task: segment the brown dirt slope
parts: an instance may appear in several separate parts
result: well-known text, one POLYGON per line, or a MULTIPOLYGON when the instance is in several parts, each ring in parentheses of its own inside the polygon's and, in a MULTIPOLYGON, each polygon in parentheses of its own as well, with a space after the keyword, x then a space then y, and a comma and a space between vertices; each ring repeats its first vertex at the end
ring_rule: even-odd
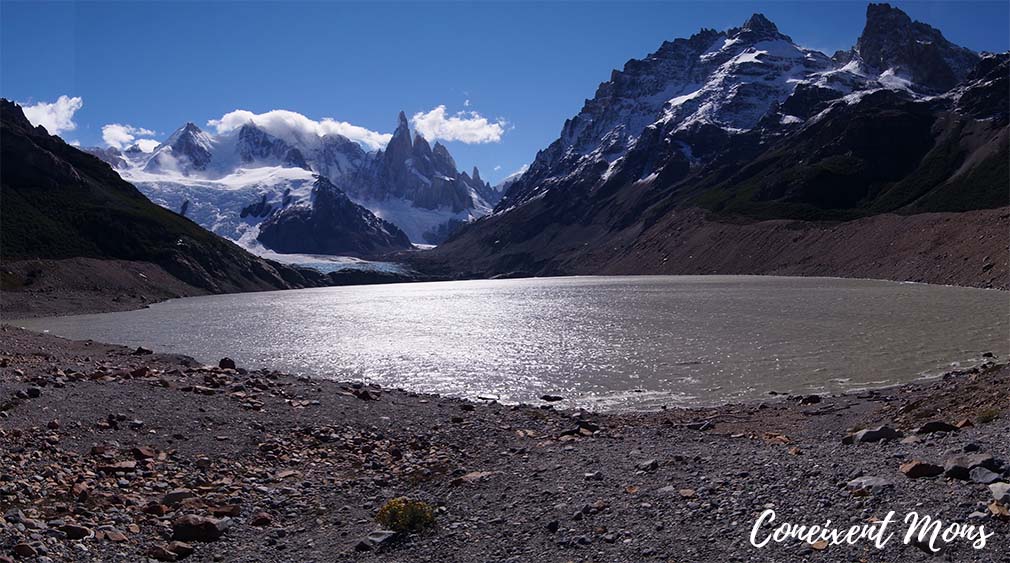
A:
POLYGON ((535 201, 508 213, 526 217, 528 230, 537 233, 519 242, 508 242, 512 223, 505 223, 495 216, 482 220, 479 228, 467 229, 450 249, 441 247, 412 257, 418 268, 451 276, 463 263, 470 270, 464 274, 476 277, 499 275, 716 274, 790 275, 865 278, 1010 289, 1010 208, 951 213, 926 213, 911 215, 884 214, 845 222, 786 220, 715 220, 701 209, 674 210, 653 221, 641 216, 617 230, 598 221, 568 224, 563 229, 555 224, 536 225, 535 201))
POLYGON ((29 260, 6 262, 0 268, 0 314, 4 319, 25 318, 73 313, 78 314, 136 309, 151 303, 176 297, 202 295, 208 293, 176 278, 157 265, 147 262, 85 258, 73 258, 60 260, 29 260))

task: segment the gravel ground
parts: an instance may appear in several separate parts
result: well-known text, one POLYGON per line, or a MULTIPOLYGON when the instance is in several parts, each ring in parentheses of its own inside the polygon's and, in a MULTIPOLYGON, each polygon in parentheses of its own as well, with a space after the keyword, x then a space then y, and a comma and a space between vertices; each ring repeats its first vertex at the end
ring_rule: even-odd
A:
POLYGON ((1010 561, 1010 529, 1005 505, 994 502, 994 491, 970 478, 1008 480, 1010 471, 997 460, 1010 458, 1010 369, 996 363, 918 385, 833 397, 770 397, 767 402, 641 414, 603 414, 568 411, 550 406, 479 403, 351 384, 296 378, 262 370, 205 366, 183 356, 144 354, 102 343, 74 342, 3 326, 0 330, 0 536, 0 561, 194 561, 533 562, 1010 561), (780 522, 850 527, 895 513, 894 537, 881 551, 865 540, 853 546, 786 541, 755 549, 748 540, 756 518, 771 507, 780 522), (901 541, 909 511, 982 527, 992 534, 983 550, 957 539, 935 555, 901 541), (400 495, 423 501, 433 507, 435 526, 422 532, 375 536, 377 511, 387 501, 400 495), (858 433, 853 445, 842 444, 849 432, 884 425, 904 437, 871 443, 875 432, 858 433), (958 479, 960 468, 992 467, 992 476, 979 471, 958 479), (954 425, 916 434, 928 422, 954 425), (977 459, 953 460, 967 451, 977 459))

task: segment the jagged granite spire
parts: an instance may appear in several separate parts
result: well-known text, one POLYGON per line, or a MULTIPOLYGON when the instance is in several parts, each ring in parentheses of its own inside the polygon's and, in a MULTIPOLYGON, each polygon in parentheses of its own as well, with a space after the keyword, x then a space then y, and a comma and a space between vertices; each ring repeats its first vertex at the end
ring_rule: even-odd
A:
POLYGON ((978 61, 978 55, 945 39, 940 31, 926 24, 914 21, 901 10, 884 3, 876 4, 872 3, 867 6, 865 27, 853 50, 868 70, 875 75, 890 71, 896 75, 911 81, 915 85, 936 93, 947 91, 965 78, 978 61))
POLYGON ((405 113, 401 111, 398 117, 398 125, 391 139, 387 145, 384 156, 386 162, 401 162, 408 158, 412 151, 412 147, 411 134, 405 113))

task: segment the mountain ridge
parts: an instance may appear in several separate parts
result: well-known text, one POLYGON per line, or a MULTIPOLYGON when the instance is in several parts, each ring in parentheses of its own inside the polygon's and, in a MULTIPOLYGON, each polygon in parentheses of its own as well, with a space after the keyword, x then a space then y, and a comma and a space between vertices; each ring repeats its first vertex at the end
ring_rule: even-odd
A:
POLYGON ((475 173, 460 172, 447 148, 437 141, 432 145, 419 134, 412 135, 406 115, 400 111, 396 131, 385 148, 370 153, 355 142, 339 134, 279 135, 253 119, 213 136, 190 122, 176 130, 150 154, 135 152, 128 154, 110 149, 93 148, 88 151, 106 160, 154 201, 178 212, 183 210, 208 229, 255 250, 257 246, 248 246, 262 217, 241 215, 240 211, 261 199, 305 201, 310 190, 298 190, 314 173, 325 177, 361 206, 405 231, 413 242, 439 242, 451 228, 488 213, 501 195, 475 173), (267 175, 277 179, 273 187, 266 182, 267 175))
MULTIPOLYGON (((943 55, 922 59, 883 47, 885 69, 869 68, 855 47, 855 56, 840 61, 795 45, 772 23, 757 13, 740 27, 725 31, 703 30, 690 38, 664 42, 659 50, 612 73, 576 116, 566 121, 558 139, 539 153, 527 172, 510 186, 493 214, 464 227, 439 248, 416 257, 416 264, 446 273, 455 267, 475 275, 597 273, 589 264, 607 265, 604 249, 636 255, 640 245, 657 244, 647 233, 661 223, 684 229, 672 217, 700 208, 708 222, 749 223, 780 220, 817 221, 851 221, 886 213, 904 214, 969 211, 1009 206, 1007 159, 1008 54, 979 56, 947 43, 934 45, 943 55), (964 78, 940 94, 931 87, 939 74, 919 69, 924 63, 947 65, 947 73, 964 78), (909 81, 916 73, 927 77, 925 86, 909 81), (628 129, 633 123, 645 124, 639 132, 628 129)), ((873 19, 894 17, 895 7, 870 4, 865 36, 881 28, 873 19)), ((941 39, 940 31, 914 22, 903 27, 914 38, 926 33, 941 39)), ((741 253, 751 252, 757 238, 733 240, 741 253)), ((868 37, 856 44, 873 52, 874 38, 868 37)), ((625 259, 621 273, 636 272, 625 259)), ((642 274, 657 270, 643 263, 642 274)), ((676 266, 659 269, 677 273, 676 266)))

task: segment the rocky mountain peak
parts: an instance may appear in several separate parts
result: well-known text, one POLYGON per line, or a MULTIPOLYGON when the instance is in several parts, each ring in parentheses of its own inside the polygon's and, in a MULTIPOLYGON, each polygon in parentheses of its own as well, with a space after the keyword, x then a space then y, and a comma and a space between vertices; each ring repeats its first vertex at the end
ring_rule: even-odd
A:
POLYGON ((939 93, 949 90, 964 79, 978 61, 978 55, 945 39, 940 31, 926 24, 914 21, 901 10, 885 3, 877 4, 870 3, 868 7, 865 27, 855 46, 854 50, 868 71, 874 74, 889 74, 911 82, 910 88, 926 92, 939 93))
POLYGON ((471 178, 476 181, 480 183, 484 183, 480 176, 479 169, 475 166, 474 166, 472 171, 471 178))
POLYGON ((387 145, 385 150, 384 157, 387 163, 401 163, 409 157, 412 151, 411 132, 405 115, 402 110, 399 114, 399 120, 398 125, 391 139, 387 145))
POLYGON ((441 163, 442 167, 449 169, 456 170, 456 163, 446 147, 439 142, 436 141, 432 149, 433 155, 438 162, 441 163))
POLYGON ((747 31, 765 34, 775 34, 779 32, 777 26, 761 13, 755 13, 746 21, 740 29, 743 31, 747 31))
POLYGON ((413 152, 417 157, 424 158, 430 158, 432 155, 431 147, 425 138, 418 133, 415 133, 413 143, 413 152))
POLYGON ((754 43, 765 40, 784 39, 791 42, 790 38, 780 33, 777 26, 761 13, 754 13, 741 27, 731 29, 727 31, 728 35, 731 39, 737 39, 746 43, 754 43))
POLYGON ((213 141, 211 137, 192 122, 188 122, 177 130, 163 143, 155 150, 155 154, 144 168, 149 171, 158 171, 167 167, 180 170, 185 173, 191 170, 203 170, 211 162, 213 141))

